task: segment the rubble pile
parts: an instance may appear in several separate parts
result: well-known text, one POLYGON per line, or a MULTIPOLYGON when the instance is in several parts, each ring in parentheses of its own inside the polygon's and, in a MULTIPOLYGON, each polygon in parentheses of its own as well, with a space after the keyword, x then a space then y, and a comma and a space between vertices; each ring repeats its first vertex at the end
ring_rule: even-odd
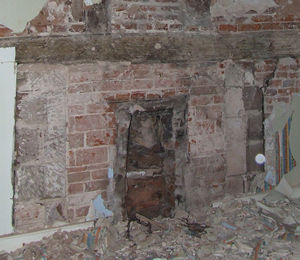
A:
POLYGON ((300 259, 300 200, 291 201, 275 190, 264 195, 251 195, 239 197, 227 196, 223 199, 215 202, 209 207, 202 209, 206 216, 192 216, 180 209, 176 210, 174 218, 158 218, 150 220, 141 215, 137 214, 136 218, 128 222, 113 223, 113 218, 99 219, 93 229, 70 232, 59 232, 50 237, 38 242, 31 243, 18 250, 7 255, 7 259, 19 260, 24 259, 82 259, 86 260, 109 259, 152 259, 156 260, 167 259, 187 260, 200 259, 252 259, 256 260, 263 259, 276 259, 281 260, 300 259))

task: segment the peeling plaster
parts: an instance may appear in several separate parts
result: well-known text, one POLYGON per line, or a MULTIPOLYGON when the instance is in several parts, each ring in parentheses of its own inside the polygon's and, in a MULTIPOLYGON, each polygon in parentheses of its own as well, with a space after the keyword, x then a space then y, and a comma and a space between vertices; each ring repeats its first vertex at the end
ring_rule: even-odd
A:
POLYGON ((224 18, 228 20, 245 15, 248 11, 255 11, 259 14, 261 14, 267 9, 273 7, 278 7, 278 5, 273 1, 275 0, 263 0, 265 1, 257 0, 238 0, 240 1, 234 0, 215 0, 214 2, 211 6, 211 14, 213 17, 224 16, 224 18))
POLYGON ((88 221, 93 220, 100 218, 108 217, 113 216, 113 215, 112 211, 108 210, 105 206, 104 204, 104 200, 102 199, 101 195, 97 195, 97 197, 93 200, 91 201, 89 211, 86 217, 87 222, 88 221))
POLYGON ((293 115, 293 119, 291 123, 291 127, 289 139, 291 152, 297 163, 296 165, 289 173, 285 174, 278 186, 275 188, 280 192, 284 193, 287 197, 299 197, 300 195, 299 191, 300 179, 300 164, 297 162, 300 162, 300 141, 299 137, 300 127, 300 95, 295 94, 292 99, 291 104, 287 107, 283 107, 283 105, 279 103, 274 106, 273 112, 268 120, 268 127, 271 127, 271 131, 273 134, 277 131, 281 131, 290 116, 293 115))
POLYGON ((0 24, 4 25, 13 31, 13 32, 18 33, 23 31, 27 23, 28 22, 38 15, 39 12, 43 7, 47 0, 21 0, 23 1, 17 0, 1 0, 0 17, 0 24))

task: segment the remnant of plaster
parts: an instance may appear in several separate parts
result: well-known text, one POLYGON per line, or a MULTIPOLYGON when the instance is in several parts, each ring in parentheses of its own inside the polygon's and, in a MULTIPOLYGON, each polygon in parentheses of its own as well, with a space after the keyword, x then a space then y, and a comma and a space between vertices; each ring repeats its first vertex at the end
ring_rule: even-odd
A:
POLYGON ((85 5, 88 6, 96 4, 98 4, 102 3, 102 0, 84 0, 85 5))
POLYGON ((88 214, 86 217, 86 219, 87 221, 96 219, 98 218, 109 217, 113 215, 112 211, 108 210, 105 206, 104 204, 104 200, 102 199, 101 195, 98 195, 93 201, 92 199, 90 206, 88 214))
POLYGON ((12 0, 1 0, 0 17, 0 24, 1 24, 9 28, 16 33, 23 31, 28 21, 32 20, 36 16, 37 16, 39 12, 47 1, 48 0, 28 0, 24 1, 12 0))
POLYGON ((211 10, 210 8, 211 14, 214 18, 215 17, 223 16, 226 20, 230 20, 244 15, 245 14, 250 11, 254 11, 258 13, 258 14, 262 14, 266 9, 274 7, 277 7, 277 4, 273 1, 275 0, 263 0, 265 1, 257 0, 242 0, 238 1, 238 5, 236 0, 214 0, 216 1, 212 1, 211 10))
MULTIPOLYGON (((293 115, 293 119, 291 122, 291 126, 289 140, 291 152, 296 162, 300 161, 300 141, 299 137, 300 123, 300 95, 294 95, 291 104, 287 107, 280 104, 275 104, 273 111, 270 117, 266 120, 265 125, 270 132, 268 136, 273 133, 273 134, 278 131, 281 131, 291 115, 293 115)), ((295 167, 288 173, 284 175, 284 176, 279 184, 276 189, 281 192, 290 197, 298 197, 299 193, 295 190, 290 188, 298 187, 300 183, 300 167, 299 163, 297 163, 295 167)), ((266 153, 269 149, 266 145, 266 153)))

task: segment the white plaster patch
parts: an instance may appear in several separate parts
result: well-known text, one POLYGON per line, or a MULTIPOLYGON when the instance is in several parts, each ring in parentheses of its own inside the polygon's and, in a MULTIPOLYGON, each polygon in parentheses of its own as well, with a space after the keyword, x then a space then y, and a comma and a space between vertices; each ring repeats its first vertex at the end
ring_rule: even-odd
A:
POLYGON ((273 1, 275 0, 263 0, 265 1, 257 0, 238 0, 240 1, 232 0, 216 0, 214 5, 211 6, 211 14, 213 17, 224 16, 226 20, 230 20, 233 18, 242 16, 247 13, 247 12, 252 10, 258 12, 256 13, 261 14, 267 9, 273 7, 277 7, 277 4, 273 1))
POLYGON ((27 23, 28 22, 38 15, 39 12, 43 7, 47 0, 28 0, 24 1, 16 0, 1 0, 0 17, 0 24, 4 25, 16 33, 23 31, 27 23))
POLYGON ((90 6, 96 4, 102 3, 102 0, 84 0, 84 2, 86 6, 90 6))

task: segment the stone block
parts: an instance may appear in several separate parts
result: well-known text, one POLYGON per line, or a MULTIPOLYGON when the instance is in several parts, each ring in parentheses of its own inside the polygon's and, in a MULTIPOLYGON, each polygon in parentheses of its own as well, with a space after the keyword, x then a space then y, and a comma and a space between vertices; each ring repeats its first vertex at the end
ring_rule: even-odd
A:
POLYGON ((247 124, 246 117, 241 117, 243 118, 226 118, 225 121, 225 130, 226 148, 230 148, 232 144, 237 143, 244 145, 246 144, 247 130, 247 124))
POLYGON ((238 194, 243 193, 244 188, 244 184, 242 176, 228 176, 230 177, 226 177, 225 190, 226 193, 233 194, 238 194))
POLYGON ((17 94, 17 103, 16 116, 17 120, 22 120, 22 122, 28 125, 43 125, 47 124, 47 99, 44 97, 39 97, 38 95, 28 94, 17 94))
POLYGON ((26 232, 43 228, 45 225, 45 207, 41 203, 37 203, 25 202, 23 203, 17 203, 15 206, 14 222, 15 224, 15 231, 20 232, 26 232))
POLYGON ((65 163, 66 159, 66 136, 65 129, 63 128, 58 128, 57 130, 49 131, 49 129, 45 130, 43 146, 45 160, 48 161, 54 161, 60 163, 65 163))
POLYGON ((39 165, 23 166, 19 166, 16 170, 16 197, 18 201, 24 201, 34 199, 42 199, 59 197, 63 197, 65 194, 65 166, 58 163, 50 163, 44 166, 39 165))
POLYGON ((16 161, 19 163, 26 162, 28 162, 32 160, 36 160, 39 156, 39 147, 41 143, 41 140, 39 130, 33 129, 21 128, 17 128, 16 131, 16 145, 17 157, 16 161))
POLYGON ((263 138, 263 117, 262 113, 259 112, 254 114, 248 113, 248 117, 247 138, 251 140, 262 140, 263 138))
POLYGON ((242 99, 244 103, 245 110, 257 110, 261 111, 262 110, 263 102, 263 94, 261 89, 257 87, 252 86, 248 86, 243 88, 243 95, 242 99))
POLYGON ((255 161, 255 156, 259 153, 264 153, 264 150, 263 141, 255 143, 252 144, 252 143, 247 146, 247 171, 263 171, 264 167, 262 166, 257 165, 255 161))
POLYGON ((102 163, 107 162, 108 158, 108 151, 107 147, 98 147, 100 148, 85 149, 77 150, 76 153, 76 165, 79 166, 85 165, 102 163))
POLYGON ((226 176, 230 176, 243 174, 246 173, 246 146, 235 143, 235 144, 231 146, 231 148, 226 150, 226 157, 227 171, 226 176))
POLYGON ((66 171, 65 158, 62 162, 58 161, 53 162, 45 164, 43 167, 43 183, 44 187, 43 196, 45 198, 51 198, 64 197, 66 193, 66 188, 65 190, 66 182, 66 171))
POLYGON ((46 222, 47 224, 48 225, 52 225, 57 221, 66 221, 67 217, 67 210, 66 203, 64 199, 59 199, 57 200, 51 200, 45 201, 46 222))
POLYGON ((232 63, 230 63, 226 66, 225 71, 225 86, 228 87, 242 87, 244 86, 245 72, 241 67, 236 64, 232 63))
POLYGON ((225 94, 225 116, 228 117, 238 117, 244 114, 244 103, 242 99, 242 88, 228 88, 225 94))

